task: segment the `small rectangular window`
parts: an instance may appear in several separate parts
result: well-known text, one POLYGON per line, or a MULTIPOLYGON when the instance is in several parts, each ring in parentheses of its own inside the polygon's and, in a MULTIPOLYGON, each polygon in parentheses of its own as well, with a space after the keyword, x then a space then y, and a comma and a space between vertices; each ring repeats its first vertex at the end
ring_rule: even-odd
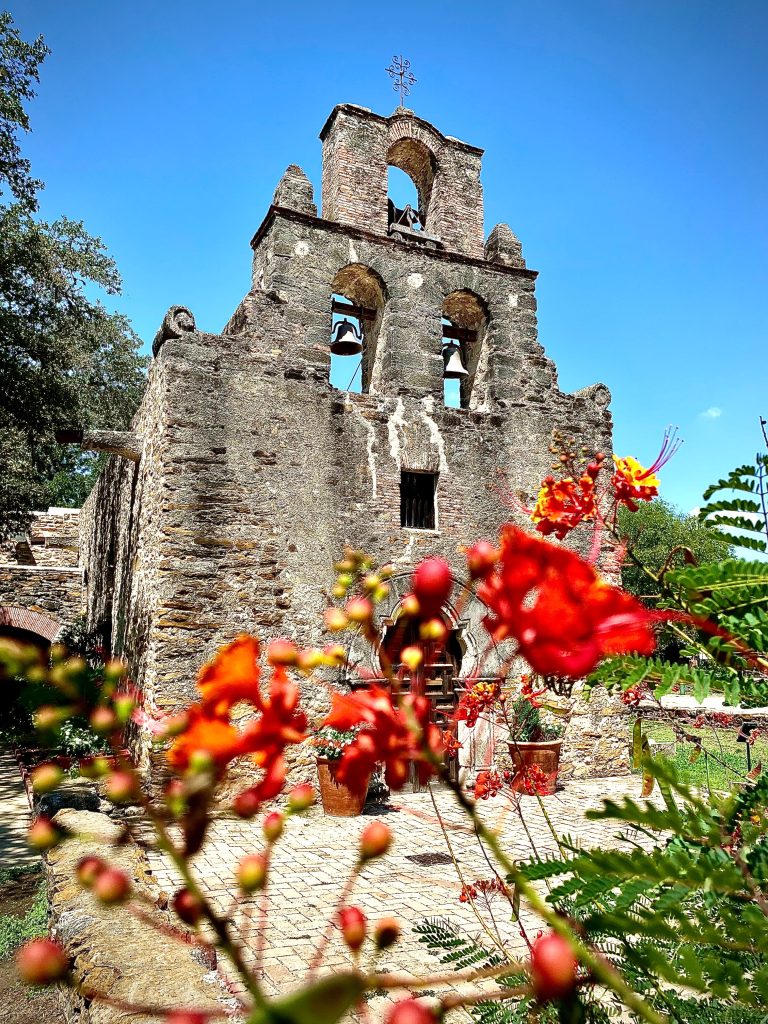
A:
POLYGON ((437 482, 437 473, 401 471, 400 499, 400 517, 401 527, 408 528, 434 530, 436 522, 435 509, 435 498, 437 482))

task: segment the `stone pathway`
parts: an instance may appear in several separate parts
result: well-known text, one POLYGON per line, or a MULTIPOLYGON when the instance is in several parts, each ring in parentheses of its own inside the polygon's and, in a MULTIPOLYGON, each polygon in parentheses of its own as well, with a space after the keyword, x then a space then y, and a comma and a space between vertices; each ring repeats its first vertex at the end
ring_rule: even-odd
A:
POLYGON ((35 863, 39 856, 29 848, 26 841, 26 836, 30 821, 30 809, 16 760, 11 754, 5 751, 0 751, 0 870, 35 863))
MULTIPOLYGON (((388 855, 366 866, 348 902, 359 905, 371 921, 385 915, 398 917, 404 934, 399 942, 378 960, 378 969, 416 974, 440 970, 439 961, 420 942, 412 927, 427 917, 448 917, 467 937, 483 933, 471 905, 459 903, 461 883, 447 853, 445 838, 430 795, 394 794, 390 807, 368 808, 363 818, 326 818, 319 808, 289 821, 285 833, 275 848, 261 971, 266 992, 272 995, 296 986, 307 969, 326 922, 333 917, 339 897, 356 858, 358 836, 366 823, 379 817, 391 827, 395 838, 388 855)), ((258 897, 238 898, 232 871, 240 857, 264 848, 259 823, 224 818, 213 823, 204 849, 192 860, 202 885, 216 906, 231 916, 252 965, 257 960, 258 897)), ((575 845, 618 845, 619 824, 587 821, 583 812, 600 805, 604 797, 639 796, 639 779, 630 777, 568 782, 557 795, 546 798, 546 808, 559 834, 568 836, 575 845)), ((502 835, 506 851, 521 859, 531 856, 531 840, 540 853, 555 852, 556 844, 535 798, 522 797, 529 840, 518 816, 498 797, 481 803, 483 820, 502 835)), ((467 883, 492 874, 470 826, 448 790, 437 789, 434 795, 459 869, 467 883)), ((492 903, 498 935, 506 948, 525 956, 525 947, 504 899, 492 903)), ((323 961, 322 971, 343 969, 351 960, 335 928, 323 961)), ((170 894, 179 886, 173 868, 162 855, 152 853, 149 858, 160 887, 170 894)), ((523 919, 535 935, 538 921, 524 913, 523 919)), ((387 999, 373 998, 376 1020, 387 999)), ((486 925, 494 929, 487 913, 483 915, 486 925)))

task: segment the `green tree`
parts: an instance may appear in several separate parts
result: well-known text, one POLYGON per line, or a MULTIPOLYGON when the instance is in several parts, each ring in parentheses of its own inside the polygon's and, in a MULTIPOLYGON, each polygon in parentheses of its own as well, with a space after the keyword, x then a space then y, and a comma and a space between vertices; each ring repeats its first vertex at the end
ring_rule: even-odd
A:
POLYGON ((41 38, 29 44, 21 39, 8 13, 0 13, 0 201, 0 259, 0 537, 24 527, 32 509, 60 503, 80 504, 88 492, 99 458, 59 447, 54 432, 60 426, 119 428, 127 425, 143 391, 145 360, 139 353, 140 341, 124 316, 109 312, 101 302, 90 300, 85 291, 95 284, 109 296, 119 293, 121 281, 116 267, 100 239, 89 235, 82 223, 63 216, 50 224, 36 216, 36 195, 42 184, 31 178, 29 162, 21 156, 18 132, 30 130, 24 104, 33 97, 39 67, 48 51, 41 38))
MULTIPOLYGON (((716 530, 707 527, 694 515, 686 515, 677 510, 669 503, 658 498, 651 502, 642 503, 634 513, 622 506, 619 511, 618 532, 626 540, 628 549, 643 565, 657 575, 665 569, 677 569, 691 562, 691 554, 696 564, 718 563, 731 556, 732 550, 729 542, 716 530)), ((622 568, 622 587, 633 594, 650 601, 660 591, 654 581, 628 556, 622 568)))

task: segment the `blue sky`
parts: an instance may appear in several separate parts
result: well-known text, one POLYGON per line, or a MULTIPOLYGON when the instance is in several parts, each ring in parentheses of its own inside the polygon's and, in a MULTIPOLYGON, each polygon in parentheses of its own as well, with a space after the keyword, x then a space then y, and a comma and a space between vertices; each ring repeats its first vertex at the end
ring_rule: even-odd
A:
POLYGON ((765 116, 768 100, 768 4, 761 0, 578 0, 387 4, 172 0, 107 4, 100 0, 28 0, 8 5, 24 35, 43 34, 51 50, 31 112, 33 132, 22 145, 45 184, 42 213, 77 217, 105 240, 125 279, 118 305, 148 343, 170 304, 189 304, 203 330, 219 331, 249 286, 250 241, 286 165, 299 162, 320 192, 320 127, 336 102, 356 102, 388 115, 398 102, 384 70, 396 52, 410 57, 417 81, 408 105, 443 131, 484 148, 485 226, 507 221, 522 240, 528 265, 540 271, 538 286, 540 339, 559 368, 561 389, 571 391, 601 379, 612 389, 616 450, 652 462, 667 424, 677 423, 686 444, 662 474, 662 494, 685 510, 698 504, 705 484, 752 457, 759 441, 758 414, 767 414, 768 150, 765 116))

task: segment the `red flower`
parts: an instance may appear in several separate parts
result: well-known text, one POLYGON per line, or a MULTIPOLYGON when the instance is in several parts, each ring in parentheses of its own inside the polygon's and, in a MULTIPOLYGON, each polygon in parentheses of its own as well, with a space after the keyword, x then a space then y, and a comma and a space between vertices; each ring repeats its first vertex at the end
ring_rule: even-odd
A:
POLYGON ((670 460, 679 448, 682 442, 676 437, 677 429, 668 428, 665 432, 661 449, 658 456, 647 470, 632 456, 621 458, 614 457, 615 471, 611 479, 617 503, 624 503, 632 512, 637 509, 637 500, 650 501, 658 494, 659 480, 655 474, 670 460))
POLYGON ((469 729, 474 726, 482 712, 492 709, 499 699, 500 695, 500 684, 498 680, 491 681, 480 681, 470 682, 460 699, 454 717, 455 721, 464 721, 469 729))
POLYGON ((502 779, 498 772, 494 771, 481 771, 477 776, 475 783, 475 799, 487 799, 496 795, 501 789, 503 784, 502 779))
POLYGON ((431 758, 442 758, 444 751, 441 730, 429 720, 431 707, 428 698, 411 694, 401 697, 399 707, 394 707, 391 695, 379 686, 347 695, 333 694, 331 712, 322 724, 344 731, 365 725, 354 740, 344 748, 336 772, 339 781, 357 792, 361 792, 376 762, 384 762, 386 782, 394 789, 400 790, 408 779, 410 761, 418 761, 420 777, 425 780, 436 770, 431 758))
POLYGON ((214 658, 201 669, 197 685, 202 697, 203 706, 220 715, 230 710, 232 706, 241 701, 248 701, 258 706, 260 673, 258 664, 259 646, 257 639, 244 634, 218 651, 214 658))
POLYGON ((485 624, 496 642, 512 637, 534 672, 544 676, 579 678, 591 672, 602 659, 608 655, 633 652, 649 655, 655 647, 651 613, 630 595, 605 583, 588 563, 568 549, 545 542, 509 524, 502 531, 501 567, 479 586, 478 595, 492 610, 485 624))
POLYGON ((549 784, 549 777, 540 766, 535 764, 524 767, 517 773, 513 780, 513 786, 517 791, 527 795, 547 795, 549 784))
POLYGON ((546 535, 553 533, 561 540, 573 529, 583 521, 593 519, 596 513, 595 492, 595 479, 590 473, 586 473, 577 481, 570 477, 559 480, 550 475, 544 480, 538 495, 536 505, 530 516, 538 531, 546 535))

